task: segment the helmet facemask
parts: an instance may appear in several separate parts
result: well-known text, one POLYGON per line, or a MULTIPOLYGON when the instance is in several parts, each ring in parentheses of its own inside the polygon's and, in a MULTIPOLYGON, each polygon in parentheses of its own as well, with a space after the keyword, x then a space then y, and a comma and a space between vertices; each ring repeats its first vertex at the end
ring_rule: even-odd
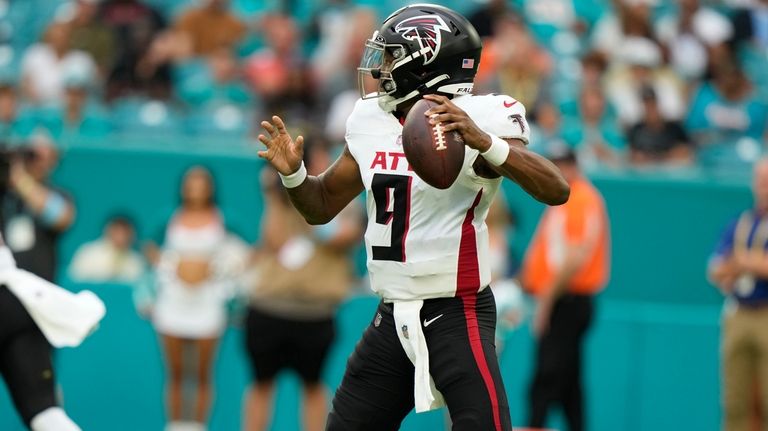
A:
POLYGON ((397 66, 398 60, 405 58, 406 50, 404 46, 397 44, 386 44, 377 31, 375 31, 372 37, 366 41, 365 48, 358 71, 358 81, 360 94, 362 99, 368 99, 381 98, 380 104, 385 100, 394 100, 393 94, 397 91, 397 86, 392 76, 392 69, 397 66), (366 76, 370 76, 377 80, 378 86, 375 92, 371 93, 366 93, 365 82, 366 76))

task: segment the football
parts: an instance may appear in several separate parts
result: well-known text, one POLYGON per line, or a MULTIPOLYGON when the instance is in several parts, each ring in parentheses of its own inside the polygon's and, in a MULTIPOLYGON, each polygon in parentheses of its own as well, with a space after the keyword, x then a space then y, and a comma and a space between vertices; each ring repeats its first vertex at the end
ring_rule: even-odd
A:
POLYGON ((402 140, 405 156, 414 172, 423 180, 430 185, 439 189, 447 189, 453 184, 460 172, 464 162, 465 148, 461 135, 457 132, 444 132, 441 124, 431 125, 428 118, 424 114, 436 103, 422 99, 415 103, 407 115, 403 125, 402 140))

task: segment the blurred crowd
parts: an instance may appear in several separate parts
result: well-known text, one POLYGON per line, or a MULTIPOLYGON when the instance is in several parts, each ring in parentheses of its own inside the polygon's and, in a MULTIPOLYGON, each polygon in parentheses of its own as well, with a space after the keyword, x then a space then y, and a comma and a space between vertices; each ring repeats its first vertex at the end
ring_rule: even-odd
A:
MULTIPOLYGON (((215 139, 221 144, 251 141, 260 118, 280 113, 289 125, 342 144, 346 118, 357 96, 355 73, 364 42, 387 11, 361 6, 350 0, 325 0, 310 4, 314 12, 299 17, 292 2, 281 2, 257 15, 227 0, 182 1, 160 7, 167 2, 134 0, 79 0, 48 2, 53 20, 41 26, 38 41, 16 27, 34 11, 32 3, 0 1, 0 23, 5 23, 0 39, 0 132, 4 141, 21 142, 41 132, 59 141, 75 142, 79 139, 102 139, 116 134, 171 139, 186 136, 215 139)), ((764 150, 768 107, 768 2, 761 0, 682 0, 678 2, 655 0, 524 1, 491 0, 460 5, 484 39, 485 48, 476 85, 476 93, 501 92, 523 101, 535 128, 533 148, 545 152, 547 146, 565 144, 576 149, 581 164, 587 168, 666 167, 695 167, 718 171, 738 171, 754 162, 764 150)))

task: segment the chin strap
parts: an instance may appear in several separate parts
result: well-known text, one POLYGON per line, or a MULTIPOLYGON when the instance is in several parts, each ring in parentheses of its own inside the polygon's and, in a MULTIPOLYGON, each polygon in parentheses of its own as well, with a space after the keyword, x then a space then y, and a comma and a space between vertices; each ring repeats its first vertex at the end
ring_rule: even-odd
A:
MULTIPOLYGON (((392 112, 396 110, 396 107, 402 103, 420 95, 422 93, 417 89, 400 98, 396 99, 389 95, 380 97, 378 103, 381 109, 387 112, 392 112)), ((431 88, 441 82, 450 78, 449 74, 442 74, 423 84, 420 88, 431 88)))

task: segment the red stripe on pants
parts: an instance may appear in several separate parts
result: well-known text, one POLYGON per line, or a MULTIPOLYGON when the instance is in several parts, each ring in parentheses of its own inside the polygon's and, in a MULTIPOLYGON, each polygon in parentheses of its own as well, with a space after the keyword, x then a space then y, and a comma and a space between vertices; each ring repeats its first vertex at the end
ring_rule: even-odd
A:
POLYGON ((479 203, 482 196, 482 190, 480 190, 471 206, 468 210, 462 226, 462 230, 459 253, 457 279, 457 296, 462 298, 470 346, 477 366, 488 392, 492 406, 493 416, 496 431, 502 431, 497 394, 494 381, 490 372, 481 340, 476 311, 477 294, 480 287, 480 281, 476 234, 473 223, 475 209, 479 203))

